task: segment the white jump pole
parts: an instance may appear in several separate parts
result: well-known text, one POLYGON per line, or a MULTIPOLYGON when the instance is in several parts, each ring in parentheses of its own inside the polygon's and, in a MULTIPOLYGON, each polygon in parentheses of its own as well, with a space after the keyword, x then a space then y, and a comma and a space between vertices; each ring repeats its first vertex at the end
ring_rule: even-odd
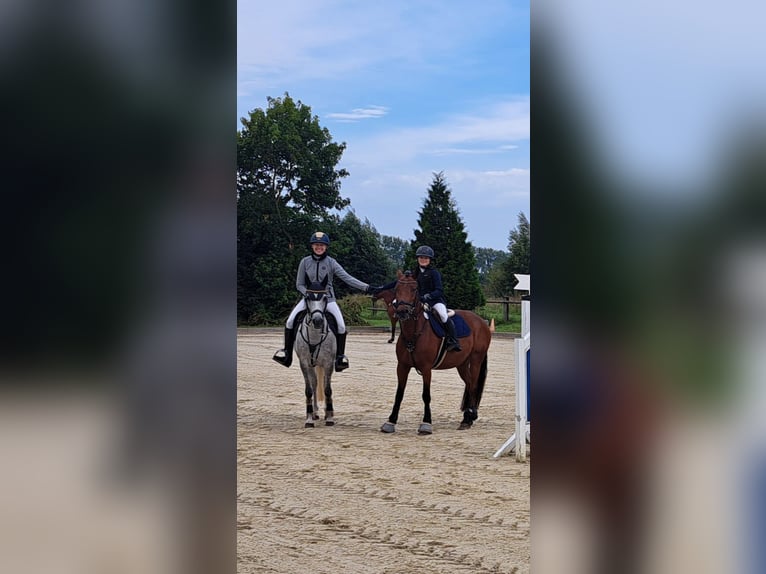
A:
POLYGON ((517 373, 516 382, 516 422, 515 431, 511 436, 494 454, 494 458, 498 458, 509 450, 515 451, 516 460, 520 462, 526 461, 526 445, 530 438, 530 432, 527 409, 528 399, 528 390, 527 353, 530 348, 530 301, 524 300, 521 305, 522 325, 522 337, 516 340, 514 346, 517 373))

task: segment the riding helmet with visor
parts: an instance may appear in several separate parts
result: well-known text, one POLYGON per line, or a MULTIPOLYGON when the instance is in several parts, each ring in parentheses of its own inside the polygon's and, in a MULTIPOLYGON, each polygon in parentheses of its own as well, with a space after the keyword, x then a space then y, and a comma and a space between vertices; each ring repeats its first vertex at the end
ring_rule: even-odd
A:
POLYGON ((416 251, 416 257, 427 257, 433 259, 434 257, 434 252, 432 248, 424 245, 419 247, 416 251))
POLYGON ((309 243, 312 244, 316 243, 320 243, 324 244, 328 246, 330 245, 330 241, 329 237, 326 233, 319 231, 312 233, 312 235, 309 243))

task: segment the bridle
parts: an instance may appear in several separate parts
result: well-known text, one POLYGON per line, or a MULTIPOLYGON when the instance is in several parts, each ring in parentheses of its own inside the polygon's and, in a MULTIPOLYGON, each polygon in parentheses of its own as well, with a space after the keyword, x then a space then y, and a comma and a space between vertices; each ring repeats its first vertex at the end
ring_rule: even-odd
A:
POLYGON ((306 294, 304 297, 306 302, 307 316, 307 322, 313 321, 315 315, 320 315, 323 321, 327 308, 327 289, 319 290, 315 290, 307 289, 306 294), (322 304, 321 308, 316 308, 312 309, 308 302, 321 302, 322 304))
POLYGON ((398 282, 402 285, 414 284, 414 289, 411 290, 414 295, 414 301, 412 302, 403 300, 397 297, 392 302, 392 304, 400 321, 407 321, 417 318, 419 309, 423 307, 417 296, 417 284, 415 280, 411 279, 402 279, 398 282))
MULTIPOLYGON (((400 337, 405 337, 405 323, 411 321, 415 321, 415 328, 417 328, 417 322, 423 310, 423 305, 417 297, 417 288, 411 290, 415 298, 413 302, 402 300, 397 297, 392 303, 396 312, 396 316, 402 327, 402 331, 400 337)), ((404 338, 404 340, 407 350, 412 354, 415 348, 415 344, 417 340, 422 333, 425 323, 421 327, 421 329, 416 331, 412 339, 404 338)), ((415 279, 406 278, 398 280, 400 284, 413 284, 417 286, 415 279)))
POLYGON ((312 343, 309 339, 308 335, 301 332, 301 336, 308 346, 311 357, 311 366, 314 366, 321 346, 328 336, 329 330, 329 325, 326 319, 326 312, 328 303, 327 298, 327 289, 317 290, 307 289, 304 298, 306 302, 306 315, 304 322, 308 328, 311 328, 315 316, 320 316, 322 323, 321 336, 319 341, 312 343), (312 310, 312 306, 308 303, 321 302, 321 306, 316 306, 312 310))

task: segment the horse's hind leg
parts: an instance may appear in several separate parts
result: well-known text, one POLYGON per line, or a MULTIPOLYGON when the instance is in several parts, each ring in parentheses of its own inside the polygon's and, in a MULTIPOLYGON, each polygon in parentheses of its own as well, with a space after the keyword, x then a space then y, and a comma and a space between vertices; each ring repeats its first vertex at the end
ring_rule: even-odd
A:
POLYGON ((465 385, 465 389, 461 408, 463 412, 463 418, 457 430, 464 430, 470 428, 478 417, 478 381, 481 365, 481 361, 476 357, 472 355, 470 360, 457 367, 458 372, 465 385))

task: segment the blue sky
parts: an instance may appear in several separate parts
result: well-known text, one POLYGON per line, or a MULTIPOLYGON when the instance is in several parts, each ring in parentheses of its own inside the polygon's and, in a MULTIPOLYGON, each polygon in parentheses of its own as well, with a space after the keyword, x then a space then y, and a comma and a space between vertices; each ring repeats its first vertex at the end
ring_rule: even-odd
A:
POLYGON ((273 3, 238 0, 237 122, 251 110, 268 106, 266 98, 288 94, 310 106, 336 142, 346 142, 347 148, 339 165, 351 173, 342 183, 341 195, 351 198, 351 207, 363 221, 367 217, 381 234, 413 239, 419 213, 435 172, 443 171, 473 246, 507 250, 509 232, 516 227, 518 212, 529 214, 529 0, 437 1, 395 0, 377 3, 340 0, 285 0, 273 3))

